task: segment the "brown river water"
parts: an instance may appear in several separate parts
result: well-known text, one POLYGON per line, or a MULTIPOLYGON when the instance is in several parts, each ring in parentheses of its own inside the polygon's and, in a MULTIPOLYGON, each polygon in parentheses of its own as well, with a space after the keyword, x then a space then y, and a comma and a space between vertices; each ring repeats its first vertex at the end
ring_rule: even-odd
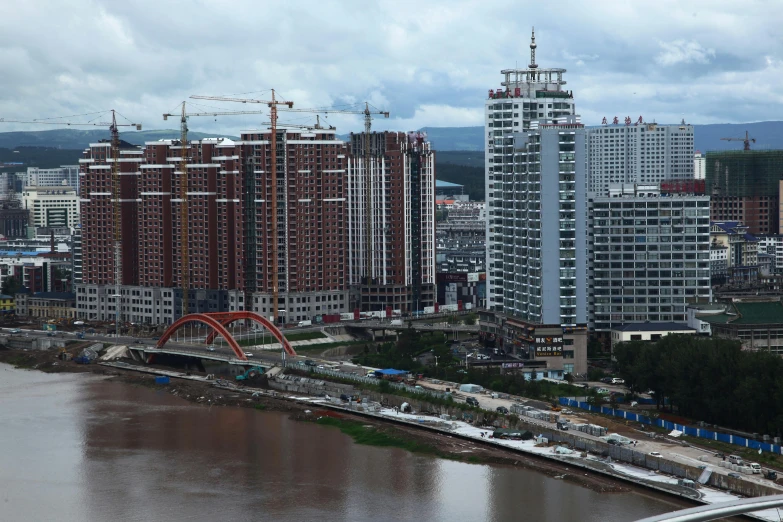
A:
POLYGON ((0 521, 232 521, 273 520, 278 522, 400 520, 431 521, 630 521, 676 509, 669 501, 637 492, 602 494, 535 472, 511 467, 469 464, 416 455, 401 450, 358 445, 336 429, 289 420, 285 414, 233 407, 210 407, 193 404, 160 390, 148 389, 81 374, 49 374, 15 369, 0 363, 0 521))

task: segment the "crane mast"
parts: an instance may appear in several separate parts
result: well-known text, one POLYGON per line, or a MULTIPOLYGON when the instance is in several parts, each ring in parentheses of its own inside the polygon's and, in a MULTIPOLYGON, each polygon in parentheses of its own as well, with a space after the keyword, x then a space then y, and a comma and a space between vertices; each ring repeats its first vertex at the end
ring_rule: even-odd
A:
POLYGON ((189 258, 189 226, 188 191, 188 150, 189 152, 186 106, 185 102, 182 103, 181 124, 181 130, 180 190, 181 252, 181 260, 182 268, 181 272, 182 298, 182 315, 183 317, 189 313, 189 277, 190 273, 189 258))
POLYGON ((114 264, 115 329, 117 338, 120 334, 121 304, 122 266, 122 242, 121 195, 120 171, 119 156, 119 133, 116 121, 116 115, 114 110, 112 110, 112 122, 110 127, 112 164, 111 168, 112 198, 112 220, 113 242, 114 264))

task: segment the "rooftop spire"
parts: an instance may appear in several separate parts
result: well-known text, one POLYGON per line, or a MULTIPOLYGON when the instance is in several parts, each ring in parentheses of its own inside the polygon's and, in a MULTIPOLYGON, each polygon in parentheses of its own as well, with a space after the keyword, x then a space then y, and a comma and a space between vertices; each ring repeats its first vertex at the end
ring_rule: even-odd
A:
POLYGON ((528 68, 535 69, 539 66, 535 63, 535 51, 537 46, 535 42, 535 31, 533 26, 532 30, 532 34, 530 46, 531 52, 531 61, 528 68))

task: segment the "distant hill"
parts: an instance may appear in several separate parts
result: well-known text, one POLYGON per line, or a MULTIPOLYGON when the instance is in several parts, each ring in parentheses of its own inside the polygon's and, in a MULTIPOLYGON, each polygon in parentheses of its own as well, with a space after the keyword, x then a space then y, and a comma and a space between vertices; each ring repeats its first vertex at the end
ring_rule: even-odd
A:
MULTIPOLYGON (((695 125, 695 149, 701 151, 742 149, 742 142, 721 141, 723 137, 743 138, 746 130, 757 140, 753 147, 759 149, 783 149, 783 121, 770 121, 739 124, 717 124, 695 125)), ((110 138, 107 130, 56 129, 42 131, 0 132, 0 148, 15 148, 21 146, 51 147, 65 149, 84 149, 92 142, 110 138)), ((484 128, 480 126, 472 127, 425 127, 421 130, 426 132, 436 151, 484 151, 484 128)), ((179 137, 179 130, 170 129, 133 132, 122 132, 122 138, 130 143, 137 144, 160 139, 175 139, 179 137)), ((191 132, 190 136, 194 139, 214 137, 214 133, 191 132)), ((338 135, 338 138, 347 139, 348 135, 338 135)), ((225 136, 236 140, 236 136, 225 136)))
MULTIPOLYGON (((720 140, 727 137, 739 138, 744 137, 746 129, 752 137, 756 139, 756 143, 751 145, 754 149, 783 149, 783 121, 770 121, 738 124, 714 124, 694 125, 694 135, 695 149, 704 152, 708 151, 742 149, 742 142, 732 142, 720 140)), ((484 127, 427 127, 421 130, 425 130, 436 151, 484 151, 484 127)))
MULTIPOLYGON (((75 149, 82 150, 88 147, 89 143, 93 143, 110 138, 108 130, 102 130, 54 129, 55 130, 35 131, 5 132, 0 133, 0 148, 6 148, 11 149, 23 146, 38 147, 48 147, 62 149, 75 149)), ((136 131, 121 132, 121 138, 129 143, 140 145, 147 141, 156 141, 160 139, 178 139, 180 135, 180 130, 164 130, 136 131)), ((189 137, 193 139, 202 139, 206 137, 214 137, 215 133, 190 132, 189 137)), ((233 139, 239 139, 233 136, 224 136, 233 139)))

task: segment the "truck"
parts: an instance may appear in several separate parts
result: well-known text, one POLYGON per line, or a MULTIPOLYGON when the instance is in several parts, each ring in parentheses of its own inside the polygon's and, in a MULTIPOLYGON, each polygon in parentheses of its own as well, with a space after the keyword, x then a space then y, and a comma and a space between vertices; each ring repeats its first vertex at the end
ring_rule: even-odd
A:
POLYGON ((239 381, 251 380, 264 373, 263 368, 259 366, 255 366, 248 369, 243 373, 236 376, 236 380, 239 381))
POLYGON ((403 321, 400 319, 395 319, 390 322, 391 326, 401 326, 403 325, 403 321))
POLYGON ((297 326, 300 327, 312 326, 312 321, 310 320, 303 320, 298 322, 297 326))

